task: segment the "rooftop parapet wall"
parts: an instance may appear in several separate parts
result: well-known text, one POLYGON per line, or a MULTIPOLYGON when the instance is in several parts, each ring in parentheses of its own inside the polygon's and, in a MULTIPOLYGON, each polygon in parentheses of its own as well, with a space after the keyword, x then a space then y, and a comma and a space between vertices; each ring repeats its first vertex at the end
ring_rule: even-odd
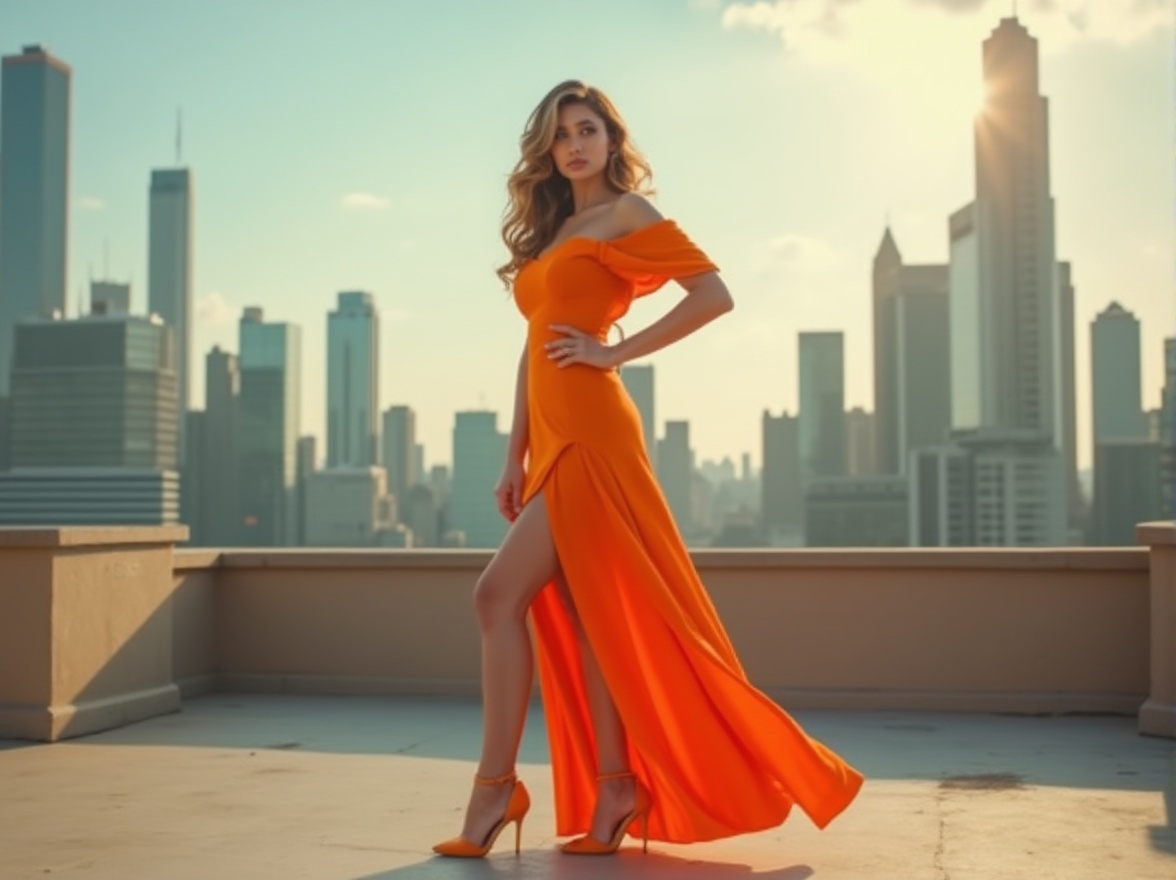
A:
POLYGON ((118 726, 179 709, 180 696, 172 675, 173 638, 171 604, 174 544, 187 538, 187 527, 67 528, 0 528, 0 736, 50 741, 118 726))
POLYGON ((1137 541, 1149 548, 1149 695, 1139 714, 1139 730, 1146 734, 1176 738, 1176 523, 1168 522, 1142 523, 1136 530, 1137 541))
MULTIPOLYGON (((351 694, 478 694, 479 640, 469 595, 491 553, 474 550, 174 550, 184 529, 0 529, 0 737, 56 740, 178 709, 181 695, 217 690, 351 694)), ((1140 527, 1150 547, 1101 549, 699 550, 693 558, 753 682, 788 708, 903 709, 1035 713, 1103 712, 1140 716, 1141 731, 1169 735, 1176 694, 1173 611, 1176 580, 1170 524, 1140 527)))
MULTIPOLYGON (((1007 550, 702 550, 693 557, 752 681, 785 706, 797 708, 906 709, 1024 712, 1109 712, 1135 715, 1148 693, 1148 553, 1142 548, 1040 551, 1007 550)), ((274 552, 231 551, 219 557, 216 592, 216 688, 262 692, 477 695, 479 686, 479 643, 470 597, 474 582, 491 555, 484 551, 358 551, 347 553, 285 550, 274 552)))

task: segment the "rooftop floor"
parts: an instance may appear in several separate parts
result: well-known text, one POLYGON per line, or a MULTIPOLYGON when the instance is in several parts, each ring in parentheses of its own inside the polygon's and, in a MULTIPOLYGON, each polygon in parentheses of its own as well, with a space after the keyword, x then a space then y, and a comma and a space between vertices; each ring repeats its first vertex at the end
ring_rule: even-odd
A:
POLYGON ((505 834, 490 859, 477 861, 434 859, 430 844, 458 832, 479 743, 480 707, 469 700, 216 694, 186 701, 182 712, 90 737, 50 745, 0 742, 0 879, 31 878, 281 880, 446 880, 450 878, 663 878, 667 880, 842 880, 994 880, 998 878, 1168 880, 1176 875, 1176 744, 1137 735, 1133 717, 1019 717, 966 714, 796 712, 798 721, 868 775, 858 801, 825 831, 818 831, 798 809, 781 829, 689 847, 651 843, 648 856, 630 841, 618 856, 602 860, 565 857, 556 852, 549 769, 540 708, 532 711, 519 765, 535 800, 523 830, 523 855, 515 858, 505 834))

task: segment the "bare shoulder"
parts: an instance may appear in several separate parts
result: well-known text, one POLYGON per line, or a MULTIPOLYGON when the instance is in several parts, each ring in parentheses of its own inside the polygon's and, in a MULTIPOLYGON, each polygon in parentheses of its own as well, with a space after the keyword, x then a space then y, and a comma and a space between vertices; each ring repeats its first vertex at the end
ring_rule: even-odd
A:
POLYGON ((634 192, 629 192, 620 196, 613 204, 613 219, 619 235, 627 235, 660 221, 664 218, 654 205, 646 197, 634 192))

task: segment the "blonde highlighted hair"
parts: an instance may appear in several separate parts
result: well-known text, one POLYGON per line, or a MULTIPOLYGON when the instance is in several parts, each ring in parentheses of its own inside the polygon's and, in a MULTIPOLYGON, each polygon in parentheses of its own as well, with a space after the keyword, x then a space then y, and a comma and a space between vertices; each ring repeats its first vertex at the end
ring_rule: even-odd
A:
POLYGON ((521 155, 507 182, 508 200, 502 227, 502 236, 512 258, 496 272, 508 289, 523 265, 538 256, 553 239, 564 220, 573 213, 571 183, 556 170, 551 153, 557 130, 560 109, 569 104, 584 104, 604 121, 613 152, 606 167, 606 183, 617 193, 636 192, 646 195, 651 194, 652 171, 648 163, 632 142, 625 124, 616 108, 604 93, 577 80, 568 80, 556 86, 543 98, 529 117, 520 140, 521 155))

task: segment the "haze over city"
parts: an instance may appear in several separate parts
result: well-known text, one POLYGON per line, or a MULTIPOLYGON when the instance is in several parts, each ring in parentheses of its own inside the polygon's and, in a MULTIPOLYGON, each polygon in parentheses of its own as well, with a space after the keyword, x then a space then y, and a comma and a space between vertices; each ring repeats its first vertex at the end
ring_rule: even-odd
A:
MULTIPOLYGON (((658 420, 688 418, 698 459, 760 455, 760 413, 797 407, 797 332, 844 330, 846 406, 873 407, 870 264, 888 223, 905 263, 947 262, 947 215, 969 201, 975 188, 972 120, 983 101, 979 45, 1013 6, 1007 2, 684 2, 569 4, 285 4, 278 15, 266 4, 37 3, 12 0, 0 12, 5 53, 40 42, 73 68, 68 283, 71 315, 90 277, 132 281, 133 311, 145 311, 148 170, 177 164, 177 110, 182 109, 181 164, 192 168, 195 199, 192 406, 204 401, 202 357, 213 345, 236 350, 238 317, 246 305, 303 328, 302 433, 324 436, 326 315, 340 290, 370 290, 381 314, 381 405, 412 405, 428 462, 450 461, 454 410, 495 409, 505 430, 524 324, 492 273, 506 254, 497 235, 506 182, 526 115, 551 84, 574 75, 611 94, 654 167, 659 205, 715 258, 736 299, 736 310, 706 332, 656 356, 658 420)), ((1016 14, 1041 45, 1041 92, 1049 101, 1051 189, 1056 200, 1057 256, 1074 264, 1078 465, 1090 465, 1090 321, 1114 299, 1140 318, 1144 407, 1159 406, 1163 338, 1173 332, 1172 15, 1169 3, 1021 2, 1016 14)), ((630 332, 661 314, 678 294, 669 289, 637 304, 623 323, 630 332)))

